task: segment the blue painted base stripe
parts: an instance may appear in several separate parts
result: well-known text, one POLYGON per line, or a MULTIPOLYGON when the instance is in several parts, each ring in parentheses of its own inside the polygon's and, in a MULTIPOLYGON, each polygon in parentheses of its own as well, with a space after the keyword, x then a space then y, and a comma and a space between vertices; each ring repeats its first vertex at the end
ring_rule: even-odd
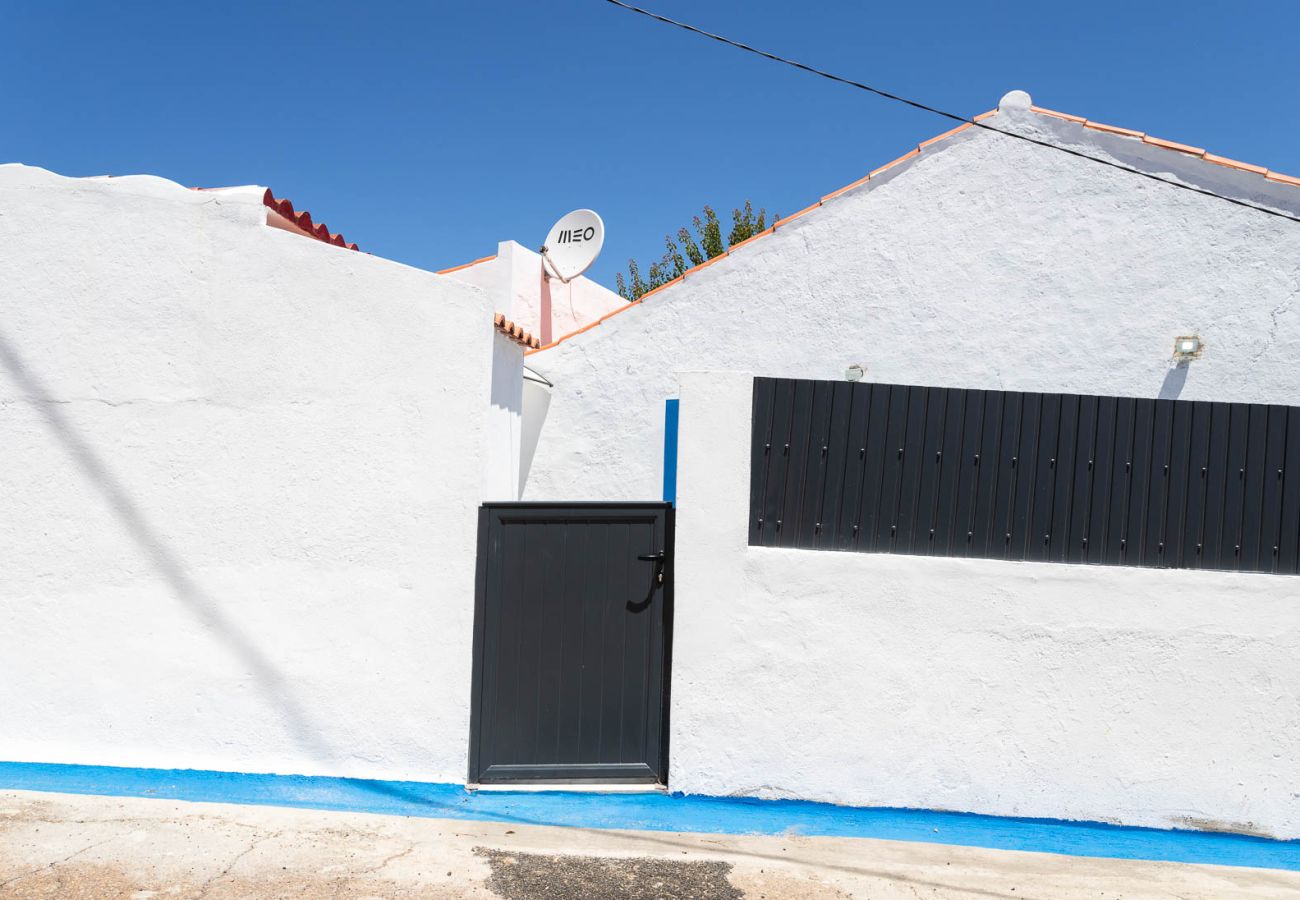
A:
POLYGON ((790 833, 811 836, 858 837, 1085 856, 1300 870, 1300 840, 1280 841, 1240 835, 905 809, 857 808, 802 801, 649 794, 628 794, 469 792, 461 785, 309 776, 254 774, 11 762, 0 762, 0 789, 160 798, 189 801, 253 804, 426 817, 612 829, 772 835, 790 833))

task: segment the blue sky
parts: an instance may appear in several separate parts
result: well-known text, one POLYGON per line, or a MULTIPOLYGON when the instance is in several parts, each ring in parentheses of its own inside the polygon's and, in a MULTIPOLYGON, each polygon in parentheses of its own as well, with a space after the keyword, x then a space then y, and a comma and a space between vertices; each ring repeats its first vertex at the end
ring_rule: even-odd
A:
MULTIPOLYGON (((609 285, 630 254, 647 261, 660 255, 663 239, 707 203, 724 212, 746 200, 786 215, 950 126, 943 120, 740 53, 592 0, 372 3, 346 2, 100 3, 2 0, 0 18, 0 160, 34 164, 68 175, 155 173, 195 187, 263 183, 373 253, 425 268, 442 268, 492 253, 501 238, 538 246, 553 218, 573 207, 591 206, 607 221, 607 247, 590 275, 609 285)), ((1042 105, 1133 128, 1300 175, 1300 4, 1292 0, 1214 4, 1193 0, 871 3, 836 0, 643 0, 652 9, 958 113, 982 113, 1010 88, 1026 89, 1042 105)))

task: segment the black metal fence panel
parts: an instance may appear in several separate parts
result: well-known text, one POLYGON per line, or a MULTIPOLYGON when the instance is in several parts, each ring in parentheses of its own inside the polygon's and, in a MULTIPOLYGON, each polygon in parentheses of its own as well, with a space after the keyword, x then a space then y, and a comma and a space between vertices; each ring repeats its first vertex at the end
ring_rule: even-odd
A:
POLYGON ((749 536, 754 546, 1296 574, 1300 571, 1300 408, 1275 405, 1149 399, 786 379, 757 378, 754 385, 749 536))

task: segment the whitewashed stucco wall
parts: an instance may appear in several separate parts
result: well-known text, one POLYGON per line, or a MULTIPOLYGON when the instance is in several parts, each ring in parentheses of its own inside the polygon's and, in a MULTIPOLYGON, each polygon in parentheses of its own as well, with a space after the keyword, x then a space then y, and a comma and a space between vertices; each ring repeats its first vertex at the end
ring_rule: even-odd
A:
POLYGON ((797 797, 860 805, 946 809, 1002 815, 1110 821, 1134 825, 1249 831, 1284 838, 1300 837, 1300 669, 1300 577, 787 550, 747 547, 751 377, 732 373, 682 374, 671 724, 671 788, 691 793, 797 797))
MULTIPOLYGON (((674 371, 699 368, 744 369, 761 375, 841 379, 848 364, 862 363, 873 381, 963 387, 1300 404, 1296 364, 1300 343, 1300 225, 1130 175, 997 134, 970 129, 899 165, 598 326, 525 360, 556 384, 525 493, 525 499, 657 499, 661 490, 663 402, 678 391, 674 371), (1204 358, 1181 370, 1168 367, 1175 335, 1199 333, 1207 343, 1204 358)), ((992 123, 1233 196, 1300 213, 1300 189, 1019 108, 1011 95, 992 123)))
POLYGON ((38 169, 0 166, 0 611, 0 759, 328 774, 459 782, 466 774, 476 504, 480 501, 492 361, 491 307, 486 294, 455 281, 267 227, 259 190, 200 194, 157 178, 66 179, 38 169))

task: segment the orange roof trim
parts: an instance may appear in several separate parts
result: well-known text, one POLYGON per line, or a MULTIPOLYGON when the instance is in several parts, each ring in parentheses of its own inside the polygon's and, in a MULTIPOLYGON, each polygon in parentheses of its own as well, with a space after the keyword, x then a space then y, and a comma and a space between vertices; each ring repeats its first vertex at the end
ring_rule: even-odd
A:
MULTIPOLYGON (((561 336, 547 345, 530 349, 529 354, 549 349, 596 326, 676 284, 691 275, 725 258, 737 249, 769 234, 893 168, 918 156, 929 147, 974 127, 970 121, 921 143, 914 149, 861 178, 822 197, 819 201, 792 215, 776 221, 772 226, 711 259, 689 269, 679 277, 645 294, 639 299, 607 314, 575 331, 561 336)), ((1215 164, 1259 175, 1272 182, 1300 187, 1300 177, 1282 174, 1262 167, 1214 155, 1201 148, 1159 138, 1134 130, 1092 121, 1087 118, 1032 105, 1030 111, 1080 125, 1087 129, 1138 139, 1151 146, 1196 157, 1215 164)), ((978 123, 997 115, 997 109, 973 116, 973 122, 978 123)))
POLYGON ((1203 156, 1206 152, 1204 148, 1199 148, 1188 145, 1153 137, 1149 135, 1143 135, 1143 142, 1159 147, 1195 156, 1203 156))
POLYGON ((772 227, 774 230, 795 220, 803 216, 822 205, 823 201, 819 201, 787 217, 775 221, 772 227))
POLYGON ((1239 161, 1209 153, 1205 149, 1156 137, 1139 131, 1103 124, 1036 106, 1031 106, 1031 111, 1081 124, 1086 128, 1136 138, 1149 145, 1199 158, 1214 164, 1263 176, 1270 181, 1292 185, 1300 185, 1300 179, 1270 170, 1265 167, 1239 161))
POLYGON ((467 263, 440 270, 436 270, 434 274, 444 275, 472 267, 490 261, 494 260, 498 257, 494 254, 492 255, 483 257, 467 263))
POLYGON ((527 349, 537 349, 540 345, 540 340, 517 324, 505 318, 504 314, 498 313, 494 315, 494 326, 496 330, 527 349))

